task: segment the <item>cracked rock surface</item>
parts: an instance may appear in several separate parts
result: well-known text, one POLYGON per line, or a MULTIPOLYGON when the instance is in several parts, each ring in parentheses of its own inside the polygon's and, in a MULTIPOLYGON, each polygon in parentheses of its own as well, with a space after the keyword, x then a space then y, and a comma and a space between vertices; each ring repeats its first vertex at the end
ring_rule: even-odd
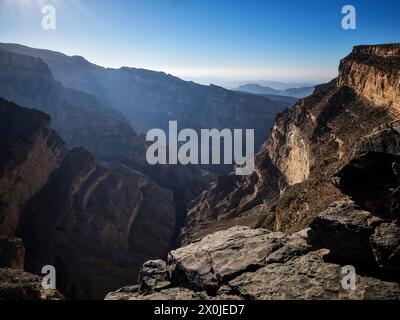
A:
POLYGON ((171 252, 166 265, 160 261, 149 262, 143 266, 141 274, 151 274, 151 282, 147 276, 139 277, 139 285, 126 287, 107 295, 106 300, 211 300, 215 299, 228 300, 243 299, 270 300, 293 299, 400 299, 400 284, 393 282, 389 282, 362 275, 356 275, 356 290, 345 290, 342 285, 344 275, 342 271, 343 265, 326 262, 325 258, 330 251, 326 249, 313 250, 307 242, 311 230, 307 230, 291 235, 269 232, 267 230, 236 226, 228 230, 218 232, 190 245, 171 252), (147 290, 142 290, 145 283, 147 290), (169 279, 165 278, 167 272, 169 279))

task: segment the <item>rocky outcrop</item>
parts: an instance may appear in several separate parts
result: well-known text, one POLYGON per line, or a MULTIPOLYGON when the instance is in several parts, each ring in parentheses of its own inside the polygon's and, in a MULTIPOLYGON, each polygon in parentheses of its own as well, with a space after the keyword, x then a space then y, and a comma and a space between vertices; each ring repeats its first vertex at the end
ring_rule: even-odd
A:
POLYGON ((374 260, 373 252, 370 243, 370 238, 374 232, 376 227, 383 222, 383 220, 360 208, 352 202, 348 200, 343 200, 334 203, 325 211, 320 214, 311 224, 311 228, 313 232, 312 243, 316 246, 329 249, 334 258, 343 261, 363 263, 369 263, 374 260))
MULTIPOLYGON (((182 234, 182 240, 185 245, 198 238, 218 230, 235 225, 259 226, 274 231, 295 232, 304 228, 332 203, 343 198, 342 193, 331 184, 331 179, 352 157, 353 148, 360 139, 371 133, 374 128, 390 123, 396 119, 393 109, 398 101, 399 66, 398 45, 355 48, 353 53, 342 62, 338 80, 325 85, 317 86, 313 95, 299 101, 292 107, 278 114, 269 139, 257 156, 255 173, 251 177, 239 178, 226 176, 213 183, 210 188, 194 201, 182 234), (364 87, 362 81, 371 81, 371 85, 380 86, 380 81, 372 79, 375 67, 389 80, 387 87, 375 91, 374 96, 382 95, 381 99, 373 98, 365 91, 358 88, 364 87), (361 53, 368 56, 361 59, 354 58, 361 53), (351 76, 355 70, 360 73, 358 77, 351 76)), ((391 195, 386 191, 381 204, 376 203, 379 210, 383 207, 388 211, 388 206, 396 206, 396 193, 391 195), (394 200, 385 201, 389 198, 394 200)), ((376 211, 366 205, 367 211, 376 211)), ((385 162, 395 162, 393 157, 385 162)), ((376 168, 372 166, 368 176, 376 168)), ((382 171, 378 171, 375 175, 381 175, 382 171)), ((384 149, 386 145, 382 144, 380 148, 384 149)), ((360 194, 364 192, 365 188, 360 190, 360 194)))
MULTIPOLYGON (((360 300, 381 299, 400 299, 400 284, 393 282, 386 282, 372 277, 356 275, 356 289, 346 289, 343 284, 343 265, 324 261, 329 250, 315 250, 307 243, 309 230, 289 236, 283 233, 271 233, 264 229, 251 229, 247 227, 235 227, 208 236, 198 242, 171 252, 166 264, 149 262, 153 266, 152 273, 162 274, 162 277, 152 277, 152 286, 146 285, 146 290, 141 289, 145 277, 140 278, 139 286, 126 287, 107 295, 106 300, 162 300, 166 299, 181 300, 213 300, 217 299, 232 300, 248 299, 255 300, 296 300, 323 299, 327 300, 348 299, 360 300), (165 277, 169 273, 169 280, 165 277)), ((147 272, 148 266, 144 265, 143 272, 147 272)))
POLYGON ((347 200, 332 205, 329 209, 314 220, 311 226, 314 232, 314 242, 330 249, 332 254, 338 258, 362 262, 380 267, 387 271, 399 269, 399 258, 398 251, 400 230, 398 226, 400 216, 398 207, 400 182, 398 169, 400 148, 398 127, 400 123, 396 121, 377 128, 356 143, 349 160, 333 177, 333 183, 345 194, 349 195, 353 201, 347 200))
POLYGON ((375 258, 379 266, 383 267, 384 269, 400 271, 400 227, 398 222, 392 222, 390 223, 383 223, 376 228, 374 233, 371 238, 371 246, 372 246, 375 258))
POLYGON ((400 180, 400 121, 396 121, 377 128, 371 133, 361 139, 356 145, 350 157, 350 161, 338 172, 333 177, 333 183, 344 193, 350 196, 358 203, 366 209, 385 218, 400 218, 400 196, 399 192, 400 180))
POLYGON ((353 201, 348 199, 334 204, 312 222, 311 227, 313 234, 313 244, 330 249, 331 255, 338 259, 366 264, 381 268, 390 274, 390 270, 399 270, 399 255, 398 251, 400 238, 398 203, 399 199, 397 191, 400 187, 400 181, 398 175, 399 134, 396 129, 398 125, 397 121, 378 128, 358 142, 355 146, 348 163, 334 175, 333 182, 342 192, 351 196, 353 201))
POLYGON ((42 284, 42 278, 26 272, 14 269, 0 268, 0 301, 5 300, 64 300, 64 297, 57 290, 47 289, 43 289, 42 284))
POLYGON ((66 146, 56 132, 50 128, 50 118, 41 112, 36 110, 25 109, 0 98, 0 148, 1 152, 0 157, 0 235, 13 235, 16 231, 24 204, 37 192, 44 186, 50 175, 60 163, 67 151, 66 146))
POLYGON ((59 289, 69 298, 96 298, 103 297, 105 293, 126 283, 132 282, 136 279, 141 266, 146 260, 165 257, 173 243, 175 235, 175 214, 172 195, 169 191, 160 187, 145 176, 128 168, 116 163, 106 166, 98 164, 90 153, 79 147, 70 151, 58 169, 53 174, 44 188, 27 203, 17 234, 24 240, 26 251, 26 270, 35 273, 39 273, 43 265, 54 265, 57 271, 59 289))
POLYGON ((391 45, 363 46, 355 47, 352 53, 347 57, 341 61, 340 68, 340 74, 338 80, 338 87, 346 86, 352 88, 358 93, 366 97, 374 103, 378 105, 384 105, 390 107, 391 111, 397 115, 400 113, 400 44, 393 44, 391 45))
POLYGON ((385 220, 361 209, 349 200, 345 200, 335 203, 311 223, 311 231, 310 243, 315 247, 330 249, 329 259, 356 265, 361 266, 373 273, 379 273, 395 280, 399 283, 399 277, 391 271, 398 271, 400 267, 399 261, 400 230, 398 221, 385 220))

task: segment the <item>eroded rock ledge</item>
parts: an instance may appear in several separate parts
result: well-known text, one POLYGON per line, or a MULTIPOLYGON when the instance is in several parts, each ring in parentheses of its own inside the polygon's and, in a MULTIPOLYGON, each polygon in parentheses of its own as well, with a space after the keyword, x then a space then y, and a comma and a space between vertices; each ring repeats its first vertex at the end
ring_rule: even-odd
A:
POLYGON ((329 263, 324 260, 330 250, 316 250, 308 243, 313 230, 307 229, 292 235, 270 232, 266 230, 238 226, 208 236, 200 241, 179 249, 170 253, 167 262, 160 261, 149 261, 143 266, 138 285, 126 287, 107 295, 106 300, 135 300, 224 299, 259 299, 263 300, 286 299, 400 299, 400 284, 361 275, 357 276, 357 290, 345 290, 342 286, 342 265, 335 263, 329 263))

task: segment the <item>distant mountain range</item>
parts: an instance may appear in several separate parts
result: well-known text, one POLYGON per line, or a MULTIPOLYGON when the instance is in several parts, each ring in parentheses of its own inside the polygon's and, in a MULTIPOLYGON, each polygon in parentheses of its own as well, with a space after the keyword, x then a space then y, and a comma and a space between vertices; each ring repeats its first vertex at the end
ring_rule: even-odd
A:
POLYGON ((0 49, 19 54, 39 58, 48 66, 55 80, 61 82, 64 87, 86 92, 90 94, 106 105, 122 113, 139 131, 144 132, 154 128, 167 129, 169 120, 176 120, 181 128, 192 128, 196 130, 203 128, 214 128, 218 129, 231 128, 244 129, 255 128, 255 142, 257 148, 263 143, 273 123, 276 114, 294 103, 271 97, 251 95, 226 89, 213 85, 207 86, 184 80, 165 73, 141 69, 124 67, 119 69, 104 68, 89 62, 84 58, 79 56, 70 56, 57 52, 46 50, 31 48, 17 44, 0 44, 0 49))
POLYGON ((264 87, 269 87, 276 90, 285 90, 287 89, 294 88, 311 87, 316 85, 316 82, 312 83, 290 82, 285 82, 269 80, 257 80, 245 79, 247 80, 237 81, 232 81, 228 83, 227 83, 226 87, 230 89, 233 89, 243 85, 250 84, 257 84, 264 87))
POLYGON ((281 89, 275 89, 271 87, 253 83, 249 84, 242 85, 235 89, 233 89, 240 92, 244 92, 251 93, 261 95, 269 95, 284 96, 293 97, 298 99, 306 97, 312 94, 315 88, 314 86, 301 87, 281 89))

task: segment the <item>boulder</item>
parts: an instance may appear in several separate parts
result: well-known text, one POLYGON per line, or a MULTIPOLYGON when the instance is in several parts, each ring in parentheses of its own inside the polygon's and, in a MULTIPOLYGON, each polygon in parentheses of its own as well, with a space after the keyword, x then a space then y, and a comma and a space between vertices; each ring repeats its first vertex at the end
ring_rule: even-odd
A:
POLYGON ((141 292, 161 290, 167 288, 171 285, 167 269, 166 264, 163 260, 154 260, 145 262, 139 274, 139 278, 138 282, 140 285, 140 290, 141 292))
POLYGON ((371 236, 374 232, 375 227, 383 220, 374 216, 358 207, 354 202, 347 200, 342 200, 332 204, 328 209, 320 214, 311 224, 312 235, 310 241, 313 246, 320 248, 326 248, 330 250, 332 257, 345 261, 369 263, 374 262, 374 256, 369 241, 371 236))
POLYGON ((393 222, 389 223, 384 223, 380 225, 376 228, 374 233, 371 237, 371 246, 372 246, 374 255, 378 264, 382 267, 386 269, 395 270, 400 270, 400 227, 398 223, 393 222))
POLYGON ((396 219, 400 219, 400 122, 396 121, 377 128, 370 134, 361 139, 355 146, 349 158, 350 160, 332 178, 333 184, 344 193, 352 197, 355 202, 367 210, 385 218, 396 219))

